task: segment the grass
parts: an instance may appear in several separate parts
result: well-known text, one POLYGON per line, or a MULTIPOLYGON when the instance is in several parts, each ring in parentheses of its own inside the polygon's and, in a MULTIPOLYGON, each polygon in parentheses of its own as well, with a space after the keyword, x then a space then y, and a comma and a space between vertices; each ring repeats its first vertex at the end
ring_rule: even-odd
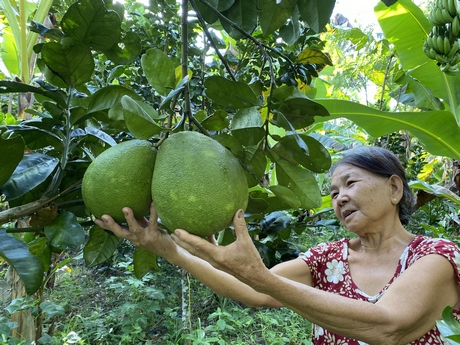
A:
MULTIPOLYGON (((288 309, 272 309, 266 308, 254 309, 246 308, 237 302, 217 295, 192 277, 163 261, 162 271, 147 274, 142 280, 134 277, 130 256, 128 255, 120 257, 111 265, 89 268, 85 267, 82 259, 77 257, 72 264, 58 272, 54 288, 47 290, 45 301, 49 303, 51 312, 44 316, 44 335, 39 343, 56 345, 67 344, 109 345, 120 344, 259 344, 310 344, 310 336, 311 326, 309 322, 288 309), (182 293, 185 289, 185 308, 182 307, 182 293), (189 311, 191 315, 183 315, 184 310, 189 311)), ((0 344, 28 344, 8 336, 10 314, 5 308, 11 301, 5 301, 0 318, 0 344)))

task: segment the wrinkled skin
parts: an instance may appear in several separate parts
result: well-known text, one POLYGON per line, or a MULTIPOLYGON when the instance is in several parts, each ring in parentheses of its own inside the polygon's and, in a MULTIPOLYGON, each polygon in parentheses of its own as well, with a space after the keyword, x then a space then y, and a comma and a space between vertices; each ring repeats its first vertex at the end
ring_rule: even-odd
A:
POLYGON ((126 239, 135 245, 153 252, 174 264, 179 253, 182 248, 192 254, 205 260, 218 269, 228 273, 240 280, 249 284, 252 279, 253 282, 257 273, 268 272, 261 258, 248 233, 243 210, 238 210, 233 219, 236 238, 235 242, 227 246, 218 246, 214 236, 210 236, 207 240, 191 234, 184 230, 178 229, 171 234, 158 227, 158 215, 152 203, 150 221, 145 218, 136 219, 131 209, 127 207, 122 209, 127 222, 127 226, 116 223, 110 215, 103 215, 100 220, 96 218, 95 223, 102 228, 112 231, 116 236, 126 239))
POLYGON ((192 235, 185 231, 178 229, 171 236, 177 244, 191 253, 203 259, 219 270, 226 272, 252 287, 254 281, 262 282, 264 274, 269 272, 264 264, 259 253, 254 245, 252 240, 249 235, 244 217, 244 212, 240 208, 236 213, 233 219, 233 225, 235 230, 236 240, 232 243, 226 246, 217 246, 199 237, 192 235))

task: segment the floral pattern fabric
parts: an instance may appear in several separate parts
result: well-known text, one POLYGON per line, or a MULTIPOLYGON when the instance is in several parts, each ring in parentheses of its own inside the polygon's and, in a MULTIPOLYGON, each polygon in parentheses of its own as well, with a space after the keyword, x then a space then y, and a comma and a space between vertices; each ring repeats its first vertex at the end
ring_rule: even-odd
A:
MULTIPOLYGON (((348 238, 337 242, 329 243, 323 243, 307 251, 300 256, 309 266, 312 275, 313 287, 347 297, 372 303, 377 302, 388 289, 392 282, 410 266, 423 256, 431 254, 438 254, 447 258, 454 268, 457 279, 460 283, 459 269, 460 265, 460 250, 453 242, 443 239, 438 239, 417 235, 406 248, 400 257, 398 265, 394 275, 387 285, 375 296, 369 296, 358 288, 353 282, 348 265, 348 238)), ((366 343, 335 334, 317 325, 313 325, 312 345, 338 344, 343 345, 366 345, 366 343)), ((419 339, 412 341, 409 345, 436 345, 440 344, 445 345, 450 344, 440 334, 436 326, 419 339)), ((460 310, 454 310, 454 316, 460 320, 460 310)))

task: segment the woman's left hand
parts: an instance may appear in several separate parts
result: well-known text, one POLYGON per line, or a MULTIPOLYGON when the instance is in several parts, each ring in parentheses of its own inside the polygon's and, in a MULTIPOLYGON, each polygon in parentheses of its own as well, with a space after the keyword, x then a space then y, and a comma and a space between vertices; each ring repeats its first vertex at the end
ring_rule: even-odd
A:
POLYGON ((270 273, 264 264, 259 253, 255 247, 250 236, 249 236, 244 217, 244 212, 240 208, 236 213, 233 219, 233 225, 235 230, 236 240, 232 243, 226 246, 217 246, 198 236, 192 235, 185 231, 180 229, 175 230, 171 236, 176 243, 192 254, 207 261, 213 266, 218 269, 228 273, 257 290, 257 284, 264 284, 264 280, 269 278, 270 273))

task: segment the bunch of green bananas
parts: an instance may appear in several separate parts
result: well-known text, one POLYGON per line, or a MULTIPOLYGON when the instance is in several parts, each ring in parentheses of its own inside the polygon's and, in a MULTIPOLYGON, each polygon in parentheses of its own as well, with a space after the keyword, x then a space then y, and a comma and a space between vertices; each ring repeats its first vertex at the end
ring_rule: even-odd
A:
POLYGON ((431 59, 435 60, 443 72, 449 75, 455 75, 460 71, 458 65, 460 61, 460 0, 437 0, 431 10, 428 18, 433 25, 433 27, 424 43, 424 53, 431 59))

